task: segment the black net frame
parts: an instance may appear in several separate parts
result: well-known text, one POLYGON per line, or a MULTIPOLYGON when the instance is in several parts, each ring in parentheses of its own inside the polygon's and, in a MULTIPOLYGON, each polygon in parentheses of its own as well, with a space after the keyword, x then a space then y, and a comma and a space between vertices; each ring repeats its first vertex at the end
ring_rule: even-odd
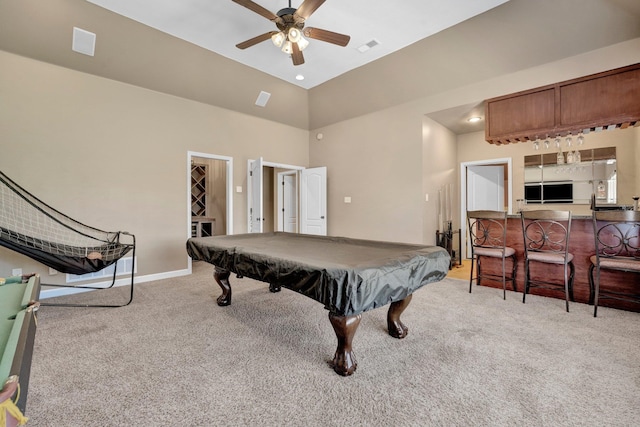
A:
MULTIPOLYGON (((53 208, 29 192, 0 171, 0 245, 22 254, 62 273, 80 275, 100 271, 110 266, 132 251, 135 261, 135 235, 124 231, 109 232, 84 224, 53 208), (121 241, 121 236, 127 236, 127 241, 121 241)), ((96 287, 81 285, 47 285, 54 286, 93 289, 105 289, 105 287, 96 287)), ((133 297, 133 275, 134 267, 132 264, 131 285, 131 293, 129 304, 133 297)), ((109 288, 115 284, 117 264, 114 268, 113 280, 109 288)))

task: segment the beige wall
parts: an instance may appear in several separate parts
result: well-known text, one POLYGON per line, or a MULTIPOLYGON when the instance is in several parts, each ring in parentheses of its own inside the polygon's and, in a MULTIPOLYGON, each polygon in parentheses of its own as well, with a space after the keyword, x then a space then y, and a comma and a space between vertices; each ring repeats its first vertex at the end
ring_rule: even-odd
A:
MULTIPOLYGON (((188 234, 187 179, 187 152, 191 151, 234 157, 234 188, 241 185, 245 191, 233 194, 235 234, 246 231, 246 165, 248 159, 262 156, 268 161, 306 166, 308 162, 308 132, 289 126, 51 65, 0 51, 0 170, 47 203, 81 222, 106 230, 125 230, 135 234, 138 242, 138 276, 182 270, 187 268, 185 242, 188 234)), ((0 247, 0 276, 9 275, 13 267, 48 275, 48 268, 0 247)), ((53 284, 65 278, 60 274, 42 280, 53 284)))
POLYGON ((448 185, 451 195, 451 207, 452 223, 457 224, 456 218, 459 207, 458 199, 459 192, 456 185, 457 179, 457 136, 443 126, 424 116, 423 123, 422 183, 423 189, 423 243, 436 244, 435 230, 443 231, 442 221, 447 221, 446 214, 442 211, 446 204, 446 198, 445 193, 448 185), (426 202, 426 194, 430 199, 426 202))
POLYGON ((328 214, 328 234, 352 237, 394 241, 423 242, 422 228, 424 195, 422 189, 422 116, 400 108, 393 108, 344 122, 322 129, 323 138, 318 140, 315 133, 311 133, 309 147, 311 166, 326 166, 328 178, 327 198, 328 214), (351 203, 344 203, 344 197, 351 197, 351 203))
MULTIPOLYGON (((0 169, 42 199, 80 221, 103 229, 131 231, 139 238, 138 276, 184 270, 188 264, 183 244, 188 234, 187 199, 187 151, 192 151, 234 157, 234 233, 246 232, 246 161, 261 156, 268 162, 307 166, 328 166, 328 234, 414 243, 434 243, 437 220, 437 192, 443 185, 454 184, 454 200, 459 199, 459 163, 468 160, 514 157, 514 188, 519 189, 517 159, 522 159, 526 144, 494 146, 484 142, 481 133, 455 137, 447 130, 424 117, 427 113, 478 102, 484 99, 634 63, 640 61, 639 39, 441 93, 401 105, 309 131, 51 65, 0 51, 0 139, 2 147, 0 169), (235 193, 235 186, 242 186, 244 193, 235 193), (345 195, 352 198, 350 205, 343 202, 345 195), (325 138, 315 138, 320 131, 325 138)), ((45 267, 0 248, 0 275, 14 266, 42 273, 45 267)), ((638 182, 637 174, 620 178, 638 182)), ((638 153, 623 159, 638 159, 638 153)), ((343 95, 349 97, 349 89, 345 87, 343 95)))
MULTIPOLYGON (((522 158, 527 144, 497 146, 485 143, 483 133, 455 136, 438 124, 424 117, 429 113, 469 104, 475 105, 486 99, 640 62, 640 38, 634 40, 466 86, 448 90, 408 103, 311 130, 309 137, 310 166, 328 166, 328 233, 334 235, 409 242, 434 243, 437 224, 437 190, 448 183, 454 185, 454 227, 460 227, 459 202, 459 164, 465 161, 512 157, 521 163, 514 163, 514 176, 522 172, 522 158), (343 203, 344 196, 352 197, 352 204, 343 203), (323 133, 323 140, 315 138, 318 133, 323 133), (425 194, 429 194, 429 202, 425 202, 425 194)), ((349 86, 344 86, 340 97, 350 98, 349 86)), ((514 188, 522 188, 522 178, 519 183, 514 177, 514 188)), ((520 198, 515 192, 512 199, 520 198)))

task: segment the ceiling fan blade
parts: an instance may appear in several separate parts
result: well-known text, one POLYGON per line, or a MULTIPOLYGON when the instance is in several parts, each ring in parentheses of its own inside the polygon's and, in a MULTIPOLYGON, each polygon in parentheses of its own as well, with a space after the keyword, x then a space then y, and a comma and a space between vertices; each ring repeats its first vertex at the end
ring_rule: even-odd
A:
POLYGON ((294 16, 300 17, 305 20, 309 18, 309 16, 325 2, 325 0, 304 0, 302 4, 298 8, 294 14, 294 16))
POLYGON ((259 43, 264 41, 270 39, 273 35, 279 33, 276 31, 270 31, 272 32, 265 33, 245 41, 237 44, 236 47, 240 49, 245 49, 259 43))
POLYGON ((348 44, 350 40, 350 36, 322 29, 309 27, 310 28, 304 28, 303 33, 306 37, 338 45, 343 47, 348 44))
POLYGON ((280 18, 272 12, 265 8, 257 4, 250 0, 231 0, 234 2, 249 9, 254 12, 272 21, 276 21, 280 18))
POLYGON ((294 66, 300 65, 304 63, 304 57, 302 52, 299 48, 297 43, 292 43, 292 47, 293 51, 291 56, 293 63, 294 66))

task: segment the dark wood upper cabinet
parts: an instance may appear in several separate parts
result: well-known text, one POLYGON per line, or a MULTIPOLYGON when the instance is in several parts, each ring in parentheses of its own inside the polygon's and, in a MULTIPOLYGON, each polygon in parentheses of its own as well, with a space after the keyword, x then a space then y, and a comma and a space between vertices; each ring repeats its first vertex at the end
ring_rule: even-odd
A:
POLYGON ((490 99, 485 101, 485 136, 487 141, 494 144, 502 144, 539 139, 611 126, 622 127, 633 126, 640 121, 640 63, 634 65, 517 93, 490 99))

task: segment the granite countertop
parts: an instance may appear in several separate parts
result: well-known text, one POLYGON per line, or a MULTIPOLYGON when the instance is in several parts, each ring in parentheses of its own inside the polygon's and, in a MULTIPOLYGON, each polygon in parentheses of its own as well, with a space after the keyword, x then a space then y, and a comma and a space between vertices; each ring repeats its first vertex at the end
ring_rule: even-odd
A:
MULTIPOLYGON (((573 214, 572 216, 572 220, 581 219, 585 219, 590 220, 592 219, 592 215, 577 214, 573 214)), ((507 217, 511 219, 520 219, 520 214, 509 214, 507 217)))

